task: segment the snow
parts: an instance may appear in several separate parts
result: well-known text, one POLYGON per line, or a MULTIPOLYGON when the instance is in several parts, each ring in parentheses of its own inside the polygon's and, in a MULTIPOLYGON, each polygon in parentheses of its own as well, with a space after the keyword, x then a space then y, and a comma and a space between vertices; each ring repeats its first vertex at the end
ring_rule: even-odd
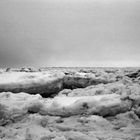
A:
POLYGON ((103 103, 102 102, 106 103, 106 105, 110 103, 110 102, 113 103, 114 101, 114 105, 117 101, 117 104, 119 100, 120 102, 120 96, 116 94, 111 94, 109 95, 105 95, 89 96, 73 97, 56 97, 54 98, 54 102, 55 102, 61 106, 66 106, 64 107, 71 105, 72 105, 77 102, 79 101, 84 102, 93 102, 94 104, 94 101, 97 102, 103 103))

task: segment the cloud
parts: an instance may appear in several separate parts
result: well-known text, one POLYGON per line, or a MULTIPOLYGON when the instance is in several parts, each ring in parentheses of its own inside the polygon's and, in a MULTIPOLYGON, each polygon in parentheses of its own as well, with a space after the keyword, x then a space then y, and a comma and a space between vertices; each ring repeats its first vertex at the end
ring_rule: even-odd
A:
POLYGON ((15 0, 12 1, 9 0, 5 1, 0 1, 0 66, 6 66, 6 67, 31 65, 36 66, 74 66, 102 66, 106 65, 110 66, 125 65, 138 65, 140 49, 139 47, 140 43, 139 39, 140 35, 139 24, 140 26, 140 15, 139 17, 140 8, 136 0, 132 1, 122 0, 115 1, 107 0, 74 0, 71 1, 67 0, 44 0, 40 1, 38 0, 34 1, 30 0, 26 1, 20 0, 21 1, 15 0))

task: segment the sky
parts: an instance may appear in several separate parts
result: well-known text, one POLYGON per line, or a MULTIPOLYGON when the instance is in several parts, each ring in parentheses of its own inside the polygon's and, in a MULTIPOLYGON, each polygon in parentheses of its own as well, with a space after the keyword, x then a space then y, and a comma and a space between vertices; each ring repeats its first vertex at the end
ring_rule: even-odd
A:
POLYGON ((45 67, 49 66, 58 67, 84 67, 123 67, 140 66, 140 0, 0 0, 0 67, 22 67, 26 66, 45 67))

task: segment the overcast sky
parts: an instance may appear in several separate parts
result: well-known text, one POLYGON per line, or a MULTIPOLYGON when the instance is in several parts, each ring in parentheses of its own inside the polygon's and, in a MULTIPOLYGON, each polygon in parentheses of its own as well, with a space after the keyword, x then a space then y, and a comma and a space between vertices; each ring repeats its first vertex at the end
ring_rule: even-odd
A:
POLYGON ((140 66, 140 0, 0 0, 0 67, 11 67, 34 66, 140 66))

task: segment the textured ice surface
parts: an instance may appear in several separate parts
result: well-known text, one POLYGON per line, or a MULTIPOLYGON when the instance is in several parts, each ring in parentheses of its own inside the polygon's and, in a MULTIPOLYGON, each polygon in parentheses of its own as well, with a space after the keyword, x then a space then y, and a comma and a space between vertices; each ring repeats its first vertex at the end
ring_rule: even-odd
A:
POLYGON ((7 72, 2 71, 0 75, 0 139, 3 140, 140 140, 140 97, 139 72, 135 69, 118 69, 108 68, 104 69, 98 68, 94 69, 90 68, 50 68, 48 69, 42 69, 42 71, 31 72, 27 69, 17 70, 10 70, 7 72), (48 95, 42 97, 43 94, 48 95), (53 99, 51 95, 55 96, 53 99))

